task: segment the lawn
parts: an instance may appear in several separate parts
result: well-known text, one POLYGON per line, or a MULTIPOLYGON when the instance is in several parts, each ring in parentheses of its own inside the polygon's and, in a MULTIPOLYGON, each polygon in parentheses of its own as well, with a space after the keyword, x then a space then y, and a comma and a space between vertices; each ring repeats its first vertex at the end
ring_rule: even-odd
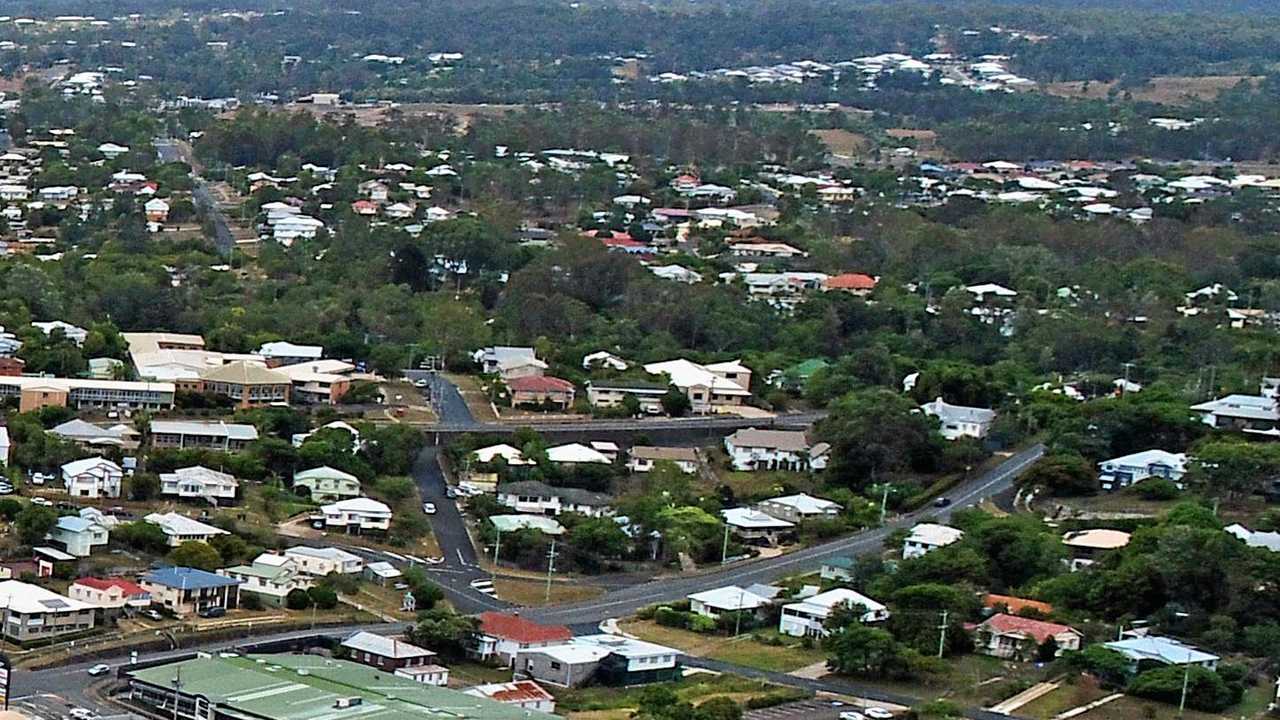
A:
MULTIPOLYGON (((959 704, 987 706, 1008 698, 1028 686, 1043 679, 1044 671, 1030 664, 1010 663, 983 655, 961 655, 946 658, 946 673, 935 676, 925 676, 909 681, 898 681, 858 677, 856 682, 890 692, 919 697, 923 700, 943 698, 959 704)), ((1020 709, 1016 715, 1032 718, 1020 709)))
MULTIPOLYGON (((749 634, 733 637, 711 634, 703 634, 662 626, 650 621, 633 621, 622 623, 622 630, 645 640, 680 649, 689 654, 774 672, 789 672, 824 661, 826 657, 822 651, 805 647, 795 638, 784 638, 786 644, 777 646, 758 642, 749 634)), ((773 631, 757 631, 761 634, 776 636, 773 631)))
MULTIPOLYGON (((547 604, 546 585, 545 580, 515 578, 509 577, 496 577, 493 582, 498 598, 522 606, 536 607, 547 604)), ((552 582, 550 600, 551 604, 568 603, 592 599, 604 593, 600 588, 563 582, 552 582)))
MULTIPOLYGON (((717 696, 729 696, 741 703, 750 698, 776 695, 790 699, 799 699, 808 695, 800 691, 731 675, 715 675, 699 673, 684 678, 668 685, 681 700, 697 704, 717 696)), ((588 687, 584 688, 558 690, 550 688, 557 697, 557 713, 568 713, 571 718, 599 720, 628 717, 638 704, 637 698, 643 688, 588 687)))
POLYGON ((450 685, 462 687, 469 687, 474 685, 503 682, 510 682, 512 678, 512 669, 504 667, 498 667, 467 661, 454 661, 449 663, 450 677, 450 685))

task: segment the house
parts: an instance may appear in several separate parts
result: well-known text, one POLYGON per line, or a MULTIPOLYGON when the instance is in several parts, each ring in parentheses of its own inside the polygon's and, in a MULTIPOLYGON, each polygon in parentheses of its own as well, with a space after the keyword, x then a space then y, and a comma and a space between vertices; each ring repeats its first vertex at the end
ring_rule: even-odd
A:
POLYGON ((1207 653, 1170 637, 1149 636, 1133 637, 1104 643, 1103 646, 1124 655, 1130 661, 1130 670, 1135 673, 1157 666, 1196 666, 1215 671, 1220 657, 1207 653))
POLYGON ((106 159, 111 160, 115 159, 120 156, 126 154, 130 151, 129 147, 110 142, 106 142, 97 146, 97 151, 103 155, 106 159))
POLYGON ((360 630, 341 642, 342 654, 348 659, 396 675, 434 686, 446 686, 448 679, 448 669, 435 663, 437 653, 417 646, 395 637, 388 637, 360 630))
POLYGON ((52 428, 47 432, 89 449, 111 447, 126 449, 134 449, 138 448, 137 433, 131 428, 122 424, 106 428, 87 422, 78 418, 73 418, 52 428))
POLYGON ((8 467, 10 462, 10 455, 11 443, 8 431, 6 426, 0 425, 0 461, 4 467, 8 467))
POLYGON ((358 555, 333 547, 319 548, 304 546, 295 546, 284 551, 284 555, 292 559, 303 573, 318 577, 323 577, 331 574, 350 575, 359 575, 364 567, 364 560, 358 555))
POLYGON ((161 527, 168 539, 169 547, 177 547, 186 542, 207 542, 214 536, 228 534, 225 530, 203 523, 178 513, 171 512, 167 513, 151 513, 144 517, 144 521, 161 527))
POLYGON ((572 632, 564 625, 542 625, 513 614, 485 612, 479 615, 479 626, 469 645, 468 654, 481 661, 494 661, 507 666, 513 665, 520 651, 560 644, 572 639, 572 632))
POLYGON ((745 428, 736 431, 724 439, 724 446, 734 469, 739 471, 778 470, 805 471, 820 470, 826 467, 829 449, 827 443, 810 444, 804 431, 768 430, 745 428))
POLYGON ((385 561, 378 561, 366 564, 363 573, 364 578, 378 585, 385 587, 391 586, 398 582, 402 576, 402 572, 390 563, 385 561))
POLYGON ((810 519, 835 518, 843 511, 843 506, 835 502, 801 493, 765 500, 757 504, 756 509, 776 518, 793 522, 799 522, 810 519))
POLYGON ((688 595, 691 613, 714 619, 725 613, 746 613, 759 618, 764 616, 781 590, 775 587, 757 584, 745 588, 735 585, 731 585, 688 595))
POLYGON ((1066 561, 1073 572, 1092 564, 1102 555, 1107 552, 1125 547, 1130 541, 1130 533, 1107 529, 1090 529, 1065 533, 1062 540, 1067 549, 1069 557, 1066 561))
POLYGON ((959 541, 964 535, 963 531, 944 525, 929 523, 921 523, 914 526, 904 543, 902 556, 904 560, 922 556, 937 549, 959 541))
POLYGON ((39 586, 14 580, 0 581, 0 605, 4 607, 5 621, 0 631, 0 636, 15 643, 21 643, 39 640, 44 641, 66 635, 83 633, 94 628, 96 607, 88 603, 63 596, 39 586))
POLYGON ((63 516, 58 518, 55 524, 48 534, 47 539, 62 547, 67 554, 79 558, 90 557, 93 548, 105 546, 108 542, 109 532, 107 528, 95 522, 76 516, 63 516))
POLYGON ((1102 489, 1108 491, 1124 488, 1151 477, 1159 477, 1179 485, 1186 472, 1188 459, 1186 453, 1171 453, 1157 448, 1099 462, 1100 470, 1099 481, 1102 489))
POLYGON ((517 680, 510 682, 478 685, 462 691, 468 694, 489 699, 501 703, 515 706, 522 709, 551 713, 555 711, 555 697, 532 680, 517 680))
POLYGON ((643 369, 651 375, 668 377, 671 384, 686 394, 690 401, 693 412, 700 414, 726 411, 744 404, 750 393, 751 370, 736 360, 706 365, 702 365, 685 359, 646 364, 643 369))
POLYGON ((784 535, 790 534, 795 528, 795 524, 748 508, 739 507, 722 510, 721 514, 726 525, 740 538, 747 541, 762 542, 775 546, 784 535))
POLYGON ((629 458, 626 467, 631 473, 644 473, 652 471, 656 464, 660 462, 672 463, 684 473, 689 474, 697 472, 700 464, 698 453, 695 448, 673 447, 633 446, 628 453, 629 458))
POLYGON ((495 346, 480 350, 473 354, 474 361, 480 365, 483 374, 497 374, 505 381, 518 377, 541 376, 549 365, 536 357, 536 352, 533 348, 523 347, 495 346))
POLYGON ((341 531, 350 534, 372 534, 384 533, 389 530, 392 512, 388 505, 372 499, 360 497, 338 501, 321 507, 323 529, 330 531, 341 531))
POLYGON ((963 288, 972 295, 975 302, 980 303, 986 303, 994 300, 1005 299, 1009 299, 1017 297, 1018 293, 1011 289, 992 283, 984 283, 963 288))
POLYGON ((161 198, 153 198, 144 203, 144 211, 148 222, 163 224, 167 221, 171 208, 170 204, 165 200, 161 198))
POLYGON ((781 371, 775 371, 769 375, 769 384, 786 389, 802 390, 816 373, 829 367, 830 363, 822 358, 810 358, 781 371))
POLYGON ((261 356, 274 366, 285 366, 321 360, 324 350, 322 346, 308 345, 300 345, 283 341, 264 343, 254 354, 261 356))
POLYGON ((361 439, 361 434, 359 430, 350 424, 340 420, 336 420, 325 424, 314 430, 302 433, 294 433, 291 437, 291 444, 295 447, 300 447, 310 438, 317 433, 326 430, 342 430, 351 436, 352 449, 358 451, 364 448, 365 444, 361 439))
POLYGON ((1279 434, 1280 416, 1280 405, 1275 397, 1234 394, 1192 406, 1191 410, 1200 415, 1202 422, 1216 429, 1236 430, 1247 433, 1271 435, 1279 434))
POLYGON ((551 376, 530 375, 530 376, 515 377, 505 382, 511 394, 512 407, 553 405, 563 410, 572 405, 575 397, 575 388, 572 382, 551 376))
POLYGON ((238 480, 232 475, 199 466, 178 468, 173 473, 161 473, 159 477, 161 484, 161 495, 175 496, 181 499, 199 499, 216 506, 234 503, 239 485, 238 480))
POLYGON ((68 588, 68 597, 108 611, 127 611, 149 608, 151 603, 151 596, 140 584, 121 578, 107 578, 83 577, 72 582, 68 588))
POLYGON ((546 449, 547 458, 550 462, 558 464, 611 464, 609 457, 595 448, 578 443, 571 443, 552 447, 546 449))
POLYGON ((355 369, 354 365, 344 361, 329 359, 281 366, 275 371, 287 377, 292 386, 291 399, 296 404, 313 404, 336 405, 350 391, 352 380, 351 374, 355 369))
POLYGON ((564 527, 556 520, 546 515, 520 514, 505 514, 501 515, 492 515, 488 518, 490 522, 500 534, 528 529, 532 529, 548 535, 562 535, 565 531, 564 527))
POLYGON ((836 588, 783 606, 779 622, 779 633, 796 637, 824 637, 828 633, 824 625, 836 609, 842 607, 861 612, 860 620, 864 623, 880 622, 888 619, 889 612, 886 606, 855 591, 845 588, 836 588))
POLYGON ((267 368, 262 365, 241 360, 236 360, 204 371, 200 375, 204 392, 229 398, 234 401, 237 408, 248 408, 289 402, 292 382, 288 375, 267 368))
POLYGON ((680 650, 622 636, 601 634, 575 637, 568 643, 524 650, 518 652, 514 670, 518 678, 528 678, 563 687, 577 687, 590 682, 607 686, 630 686, 678 679, 681 675, 680 650))
POLYGON ((215 608, 230 610, 238 606, 240 582, 235 579, 189 567, 168 567, 146 573, 140 579, 140 585, 151 595, 153 604, 181 617, 215 608))
POLYGON ((566 512, 577 513, 593 517, 598 517, 612 514, 611 497, 577 488, 553 487, 539 481, 521 481, 503 484, 497 488, 497 502, 511 508, 520 513, 528 513, 554 516, 566 512))
POLYGON ((74 343, 78 346, 82 346, 88 335, 87 329, 58 320, 44 322, 32 322, 31 326, 40 330, 47 336, 52 336, 54 332, 60 331, 64 338, 74 343))
POLYGON ((983 607, 1010 614, 1025 616, 1029 614, 1038 615, 1047 617, 1053 614, 1053 606, 1049 603, 1011 596, 987 593, 982 600, 983 607))
POLYGON ((845 273, 828 277, 823 283, 823 290, 845 292, 860 297, 866 297, 874 290, 878 283, 878 278, 862 273, 845 273))
POLYGON ((1026 662, 1038 660, 1039 648, 1052 639, 1055 644, 1054 658, 1066 651, 1076 651, 1081 648, 1083 634, 1070 626, 1003 613, 997 613, 978 625, 975 631, 975 649, 980 653, 996 657, 1026 662))
POLYGON ((657 415, 664 412, 661 400, 667 394, 669 386, 665 384, 630 380, 593 380, 586 383, 588 405, 599 408, 613 408, 622 407, 628 397, 636 399, 638 412, 651 415, 657 415))
POLYGON ((926 414, 939 420, 941 435, 948 440, 955 440, 965 437, 981 439, 987 436, 996 414, 994 410, 947 404, 940 396, 932 402, 922 405, 920 409, 926 414))
POLYGON ((779 242, 738 242, 728 244, 729 253, 736 257, 768 258, 777 259, 790 259, 808 256, 805 252, 788 244, 779 242))
POLYGON ((284 607, 289 593, 295 590, 307 590, 314 585, 311 576, 302 573, 293 559, 287 556, 270 553, 262 553, 248 565, 237 565, 218 570, 218 574, 239 582, 239 592, 244 593, 251 593, 258 596, 266 607, 284 607))
POLYGON ((344 499, 351 499, 359 497, 361 493, 361 481, 353 475, 328 466, 322 466, 294 473, 292 486, 295 493, 302 489, 306 489, 309 497, 316 502, 329 502, 344 499))
POLYGON ((165 420, 153 420, 150 424, 151 446, 156 449, 173 449, 192 448, 218 450, 225 452, 233 452, 242 450, 260 437, 255 426, 247 424, 226 423, 221 421, 165 420))
POLYGON ((620 371, 624 371, 628 369, 629 365, 626 361, 614 354, 603 350, 583 356, 582 365, 582 370, 589 370, 599 367, 620 371))
POLYGON ((120 496, 123 477, 123 470, 114 462, 101 458, 88 458, 67 463, 61 467, 63 483, 67 493, 73 497, 94 498, 116 498, 120 496))
POLYGON ((507 444, 499 444, 478 449, 472 452, 472 457, 477 463, 486 464, 494 462, 500 459, 509 466, 528 465, 535 465, 535 461, 526 459, 520 450, 507 444))

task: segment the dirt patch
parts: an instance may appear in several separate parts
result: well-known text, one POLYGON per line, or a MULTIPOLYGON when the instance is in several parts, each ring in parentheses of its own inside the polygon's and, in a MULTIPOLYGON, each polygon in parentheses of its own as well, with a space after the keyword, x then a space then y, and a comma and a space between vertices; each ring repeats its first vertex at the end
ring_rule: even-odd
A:
POLYGON ((867 150, 871 144, 869 139, 865 135, 842 129, 821 129, 809 131, 824 144, 829 152, 835 155, 850 157, 858 156, 867 150))
MULTIPOLYGON (((1141 87, 1126 89, 1134 100, 1171 105, 1188 105, 1195 101, 1211 101, 1224 91, 1234 87, 1243 80, 1255 84, 1264 79, 1260 76, 1216 75, 1212 76, 1165 76, 1152 78, 1147 84, 1141 87)), ((1112 82, 1073 82, 1045 84, 1045 91, 1055 96, 1086 99, 1106 99, 1118 83, 1112 82)))
POLYGON ((351 116, 357 124, 368 127, 376 127, 384 124, 391 118, 442 116, 452 118, 459 133, 465 132, 476 118, 498 116, 523 109, 525 105, 513 104, 465 104, 443 103, 418 103, 400 104, 393 107, 388 105, 370 106, 333 106, 305 104, 283 106, 289 112, 303 111, 319 117, 334 116, 351 116))
MULTIPOLYGON (((498 598, 522 606, 536 607, 547 604, 546 586, 545 581, 539 580, 504 577, 496 577, 493 582, 498 598)), ((600 588, 557 581, 552 582, 550 594, 550 604, 578 602, 593 599, 604 593, 600 588)))

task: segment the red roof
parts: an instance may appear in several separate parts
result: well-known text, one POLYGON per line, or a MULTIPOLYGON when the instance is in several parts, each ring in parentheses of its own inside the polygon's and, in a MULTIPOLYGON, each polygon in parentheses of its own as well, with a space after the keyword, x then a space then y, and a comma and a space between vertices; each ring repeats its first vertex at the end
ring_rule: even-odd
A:
POLYGON ((979 626, 1002 634, 1019 634, 1031 637, 1038 643, 1043 643, 1046 639, 1065 633, 1079 633, 1069 626, 1026 618, 1008 614, 1000 613, 991 617, 979 626))
POLYGON ((548 393, 553 392, 571 392, 575 389, 573 383, 562 379, 550 376, 528 376, 515 378, 507 381, 508 388, 514 392, 548 393))
POLYGON ((1049 603, 1010 596, 994 594, 988 594, 984 596, 983 603, 985 607, 992 608, 1003 606, 1012 614, 1019 614, 1025 609, 1033 609, 1044 615, 1051 615, 1054 607, 1049 603))
POLYGON ((554 699, 553 696, 535 682, 527 680, 519 680, 508 683, 504 683, 487 695, 491 699, 501 703, 515 704, 533 701, 542 701, 554 699))
POLYGON ((483 634, 520 643, 540 643, 566 641, 573 636, 568 627, 561 625, 542 625, 514 615, 494 612, 485 612, 480 615, 480 630, 483 634))
POLYGON ((870 290, 875 288, 878 283, 877 279, 869 275, 861 273, 846 273, 830 277, 825 282, 826 287, 831 289, 852 290, 870 290))
POLYGON ((103 578, 85 577, 76 580, 74 584, 78 584, 84 586, 103 591, 116 587, 120 588, 127 596, 145 595, 149 592, 136 583, 120 578, 103 578))

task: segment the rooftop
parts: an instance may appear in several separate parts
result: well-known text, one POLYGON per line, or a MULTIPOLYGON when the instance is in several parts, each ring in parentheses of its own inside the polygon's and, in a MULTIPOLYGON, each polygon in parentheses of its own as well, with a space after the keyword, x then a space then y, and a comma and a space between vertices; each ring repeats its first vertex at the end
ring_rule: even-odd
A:
POLYGON ((382 657, 397 659, 403 659, 423 657, 434 657, 436 653, 396 638, 388 637, 369 632, 360 631, 354 634, 342 642, 342 647, 367 652, 382 657))
POLYGON ((190 589, 214 588, 239 584, 239 581, 213 573, 189 567, 168 567, 146 573, 140 578, 144 581, 168 587, 190 589))
POLYGON ((172 678, 180 671, 184 692, 201 696, 242 716, 291 720, 346 720, 354 718, 385 720, 539 720, 557 717, 387 674, 361 664, 302 654, 197 657, 187 661, 131 671, 131 676, 154 687, 171 688, 172 678))
POLYGON ((229 423, 218 421, 172 420, 153 420, 150 425, 151 434, 202 435, 227 438, 228 440, 247 441, 257 440, 259 436, 257 429, 253 425, 229 423))
POLYGON ((573 636, 568 627, 561 625, 542 625, 516 615, 494 612, 484 612, 479 616, 480 624, 480 632, 488 636, 515 641, 521 643, 540 643, 566 641, 573 636))
POLYGON ((23 614, 54 612, 66 612, 93 608, 93 605, 63 596, 38 586, 14 580, 0 581, 0 602, 7 611, 23 614))
POLYGON ((736 431, 726 439, 736 447, 764 448, 782 451, 799 452, 809 451, 810 446, 805 432, 801 431, 771 430, 764 430, 753 428, 747 428, 736 431))

